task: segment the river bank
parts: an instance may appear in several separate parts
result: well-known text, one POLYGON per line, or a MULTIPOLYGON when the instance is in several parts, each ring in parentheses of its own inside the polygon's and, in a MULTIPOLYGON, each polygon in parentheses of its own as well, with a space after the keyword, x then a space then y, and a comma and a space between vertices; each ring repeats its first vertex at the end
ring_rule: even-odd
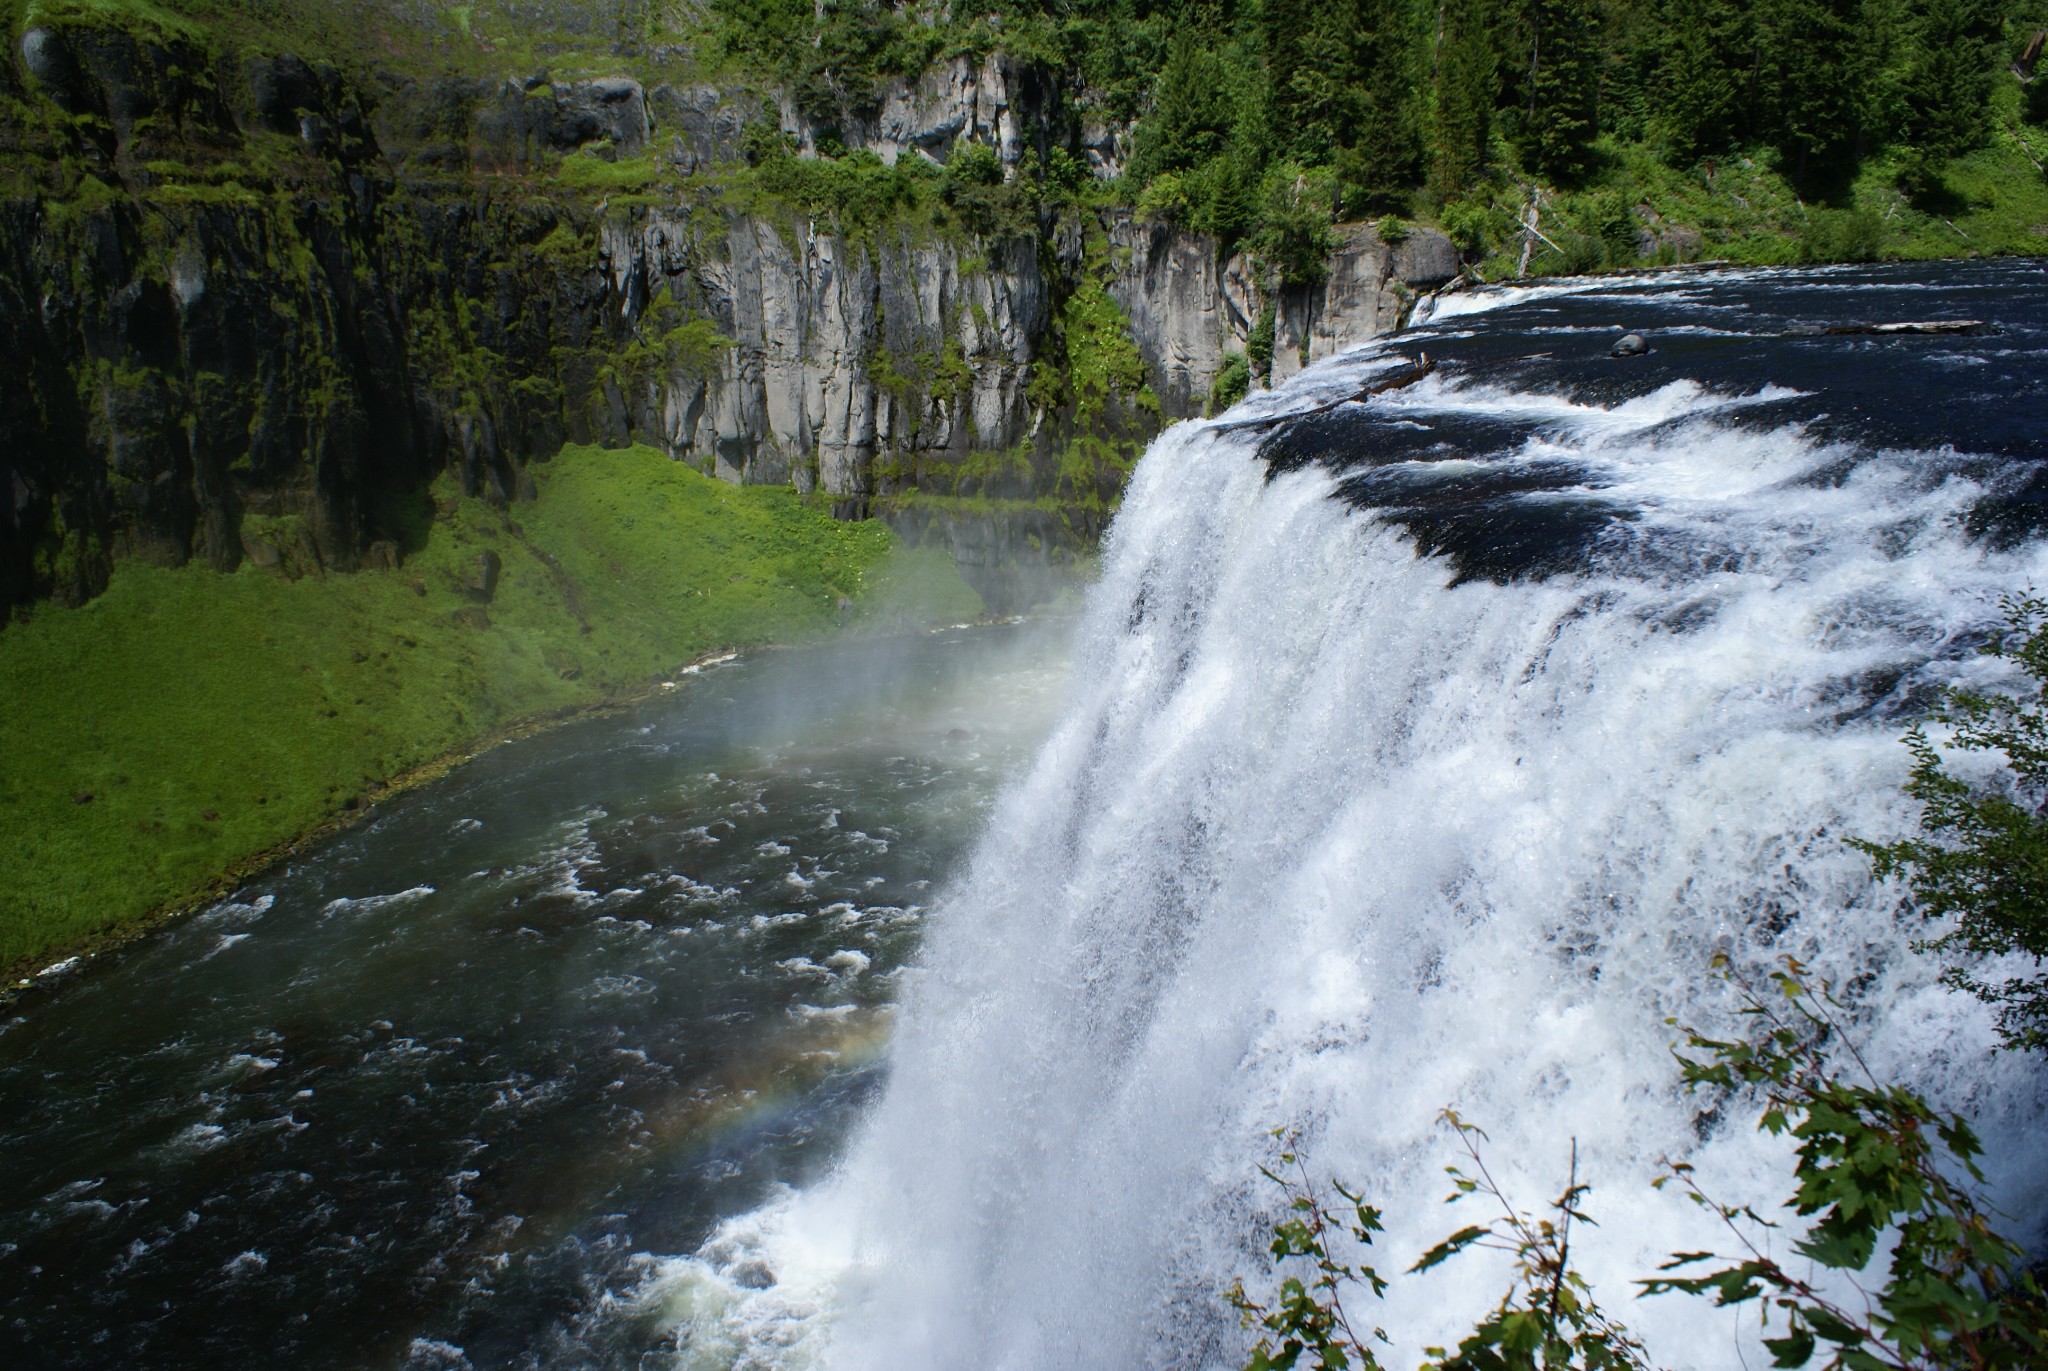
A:
MULTIPOLYGON (((227 898, 237 887, 329 839, 375 818, 380 806, 445 777, 498 747, 577 720, 599 718, 645 701, 676 683, 667 679, 651 687, 584 705, 569 705, 518 720, 484 737, 471 741, 403 774, 379 782, 359 798, 361 802, 276 845, 232 862, 213 879, 147 913, 78 940, 20 957, 11 965, 0 965, 0 1011, 8 1008, 25 993, 77 970, 87 961, 125 946, 227 898)), ((676 678, 736 659, 737 650, 711 652, 679 669, 676 678)))
POLYGON ((507 510, 459 493, 446 478, 410 517, 413 536, 385 568, 337 574, 290 560, 290 530, 273 531, 286 554, 269 570, 250 565, 231 575, 123 563, 105 595, 74 609, 47 605, 0 636, 0 748, 11 760, 0 790, 0 843, 11 877, 0 897, 0 961, 13 985, 27 969, 161 921, 406 786, 457 764, 494 740, 646 694, 686 664, 738 648, 807 641, 860 627, 973 619, 984 610, 943 553, 910 548, 876 522, 844 523, 785 489, 732 488, 646 449, 571 449, 535 468, 537 499, 507 510))

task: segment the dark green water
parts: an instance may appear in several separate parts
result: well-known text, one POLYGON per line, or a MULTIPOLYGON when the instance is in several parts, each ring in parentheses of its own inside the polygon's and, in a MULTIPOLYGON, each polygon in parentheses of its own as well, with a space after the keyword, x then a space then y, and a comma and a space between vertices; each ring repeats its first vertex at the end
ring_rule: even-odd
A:
POLYGON ((1001 628, 772 655, 709 670, 657 701, 501 748, 196 918, 32 994, 0 1027, 0 1367, 634 1367, 654 1343, 616 1304, 651 1255, 691 1250, 710 1224, 829 1164, 849 1115, 876 1083, 893 984, 936 890, 974 839, 998 788, 1048 729, 1064 683, 1065 638, 1053 628, 1001 628))

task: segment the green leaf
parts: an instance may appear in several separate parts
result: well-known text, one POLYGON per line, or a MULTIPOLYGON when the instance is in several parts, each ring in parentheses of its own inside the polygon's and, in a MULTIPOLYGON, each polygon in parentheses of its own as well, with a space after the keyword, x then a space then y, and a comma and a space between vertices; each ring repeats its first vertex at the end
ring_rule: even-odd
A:
POLYGON ((1774 1366, 1782 1368, 1793 1368, 1805 1366, 1812 1358, 1816 1345, 1816 1340, 1811 1332, 1802 1327, 1796 1327, 1782 1338, 1764 1338, 1764 1344, 1774 1357, 1774 1366))
POLYGON ((1454 1233, 1440 1243, 1426 1251, 1409 1269, 1410 1274, 1428 1271, 1490 1233, 1486 1227, 1469 1226, 1454 1233))

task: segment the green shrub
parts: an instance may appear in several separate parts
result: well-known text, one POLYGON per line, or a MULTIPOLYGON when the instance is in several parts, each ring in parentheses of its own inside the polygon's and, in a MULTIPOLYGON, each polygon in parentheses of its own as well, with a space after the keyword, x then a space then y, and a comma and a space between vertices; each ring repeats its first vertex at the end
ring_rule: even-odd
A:
POLYGON ((1482 258, 1497 245, 1508 241, 1515 231, 1512 219, 1486 201, 1462 200, 1446 204, 1439 215, 1439 221, 1444 231, 1468 258, 1482 258))
POLYGON ((658 179, 661 170, 652 154, 609 161, 587 149, 563 157, 555 170, 561 185, 588 192, 613 192, 629 194, 644 191, 658 179))
POLYGON ((1220 370, 1212 386, 1210 397, 1210 413, 1221 413, 1237 403, 1248 393, 1251 377, 1251 367, 1244 353, 1232 351, 1224 356, 1220 370))
POLYGON ((1268 300, 1247 338, 1247 358, 1252 375, 1264 382, 1269 378, 1276 337, 1277 312, 1274 302, 1268 300))
POLYGON ((750 175, 752 189, 811 217, 834 220, 842 233, 857 237, 869 234, 901 215, 928 206, 935 185, 943 186, 943 173, 921 157, 903 157, 892 167, 866 148, 837 157, 822 156, 811 158, 798 156, 787 138, 773 131, 749 136, 748 152, 755 164, 750 175))
POLYGON ((2011 1049, 2048 1050, 2048 906, 2048 638, 2048 603, 2029 594, 2004 600, 2005 627, 1980 650, 2020 667, 2028 682, 2019 696, 1948 689, 1929 721, 1950 731, 1945 744, 1958 753, 1989 753, 2003 761, 2003 777, 1993 785, 1967 781, 1948 772, 1942 749, 1921 723, 1904 737, 1915 761, 1905 792, 1921 803, 1920 835, 1888 844, 1855 843, 1872 858, 1877 876, 1905 878, 1920 913, 1945 931, 1916 945, 1925 951, 1966 953, 1970 961, 1950 963, 1943 980, 1995 1006, 2002 1040, 2011 1049), (1992 980, 1976 968, 1977 959, 2021 953, 2032 961, 2031 972, 1992 980))
POLYGON ((1260 188, 1260 206, 1256 224, 1247 241, 1252 253, 1277 275, 1282 286, 1320 281, 1326 273, 1328 258, 1335 246, 1332 224, 1338 190, 1334 174, 1323 168, 1305 168, 1293 163, 1281 163, 1267 172, 1260 188))
POLYGON ((946 165, 945 182, 948 190, 967 187, 991 187, 1003 183, 1003 169, 998 155, 993 146, 962 137, 956 144, 946 165))
POLYGON ((1882 220, 1870 210, 1815 210, 1801 242, 1805 257, 1811 262, 1867 262, 1877 260, 1884 246, 1884 226, 1882 220))
POLYGON ((1135 204, 1135 211, 1140 218, 1175 223, 1186 222, 1193 206, 1187 184, 1179 174, 1163 173, 1150 181, 1139 194, 1135 204))
POLYGON ((1602 266, 1627 267, 1635 265, 1639 259, 1637 240, 1638 225, 1632 211, 1632 197, 1624 191, 1611 191, 1592 197, 1580 215, 1582 231, 1598 242, 1602 266))

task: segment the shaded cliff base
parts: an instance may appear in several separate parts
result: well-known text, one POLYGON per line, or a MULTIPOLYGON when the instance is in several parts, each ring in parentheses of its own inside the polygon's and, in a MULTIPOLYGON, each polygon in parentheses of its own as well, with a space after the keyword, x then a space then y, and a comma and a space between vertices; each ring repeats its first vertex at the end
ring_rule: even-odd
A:
POLYGON ((646 693, 688 663, 722 649, 980 617, 984 604, 937 547, 915 548, 876 521, 840 522, 785 489, 737 488, 701 475, 651 449, 571 449, 533 468, 538 498, 507 509, 462 494, 451 477, 394 519, 412 529, 393 566, 338 575, 294 560, 291 528, 268 530, 283 550, 268 568, 250 562, 232 574, 122 562, 104 595, 79 608, 42 607, 0 638, 0 751, 10 762, 0 781, 0 962, 10 986, 41 961, 199 902, 224 881, 326 824, 360 813, 401 779, 433 774, 434 763, 540 720, 646 693))

